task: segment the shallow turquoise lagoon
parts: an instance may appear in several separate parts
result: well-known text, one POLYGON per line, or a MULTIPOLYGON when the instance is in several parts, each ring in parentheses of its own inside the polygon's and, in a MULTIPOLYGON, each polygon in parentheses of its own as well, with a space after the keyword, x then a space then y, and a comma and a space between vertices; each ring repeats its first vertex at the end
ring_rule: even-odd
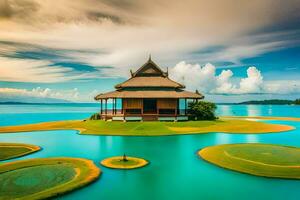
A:
MULTIPOLYGON (((0 134, 0 142, 19 142, 35 144, 44 147, 42 151, 18 159, 49 157, 81 157, 93 160, 103 171, 101 178, 93 184, 58 198, 71 200, 82 199, 126 199, 139 200, 144 199, 148 200, 159 199, 175 200, 184 199, 257 199, 300 199, 300 180, 286 180, 257 177, 227 170, 217 167, 199 159, 196 154, 197 150, 212 145, 228 143, 245 143, 256 142, 300 146, 300 122, 288 122, 270 121, 270 123, 288 124, 296 127, 298 129, 289 132, 257 135, 251 134, 246 135, 236 134, 213 133, 196 135, 154 137, 130 137, 108 136, 92 136, 80 135, 73 131, 52 131, 6 134, 0 134), (107 157, 124 154, 142 157, 150 161, 150 165, 143 168, 129 171, 108 169, 99 165, 99 161, 107 157)), ((16 106, 10 106, 10 109, 0 107, 0 125, 5 125, 31 123, 45 121, 71 119, 84 119, 92 113, 97 111, 99 107, 70 107, 66 108, 62 106, 56 110, 43 108, 43 105, 35 106, 35 111, 23 107, 22 113, 16 106)), ((300 107, 292 106, 231 106, 225 105, 218 108, 218 115, 271 116, 289 116, 300 117, 300 107)))

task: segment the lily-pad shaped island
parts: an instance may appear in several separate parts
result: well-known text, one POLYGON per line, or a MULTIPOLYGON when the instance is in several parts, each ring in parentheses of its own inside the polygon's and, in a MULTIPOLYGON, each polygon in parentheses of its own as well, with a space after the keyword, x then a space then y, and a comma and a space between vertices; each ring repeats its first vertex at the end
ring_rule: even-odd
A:
POLYGON ((26 199, 30 200, 35 199, 43 199, 53 197, 73 190, 88 184, 97 179, 101 172, 99 168, 97 168, 93 162, 89 160, 77 158, 40 158, 38 159, 30 159, 6 163, 0 165, 0 199, 26 199))
POLYGON ((41 148, 38 146, 29 144, 13 143, 0 143, 0 161, 11 159, 27 155, 35 152, 40 150, 41 148))
POLYGON ((140 168, 146 166, 148 163, 148 161, 142 158, 133 157, 123 156, 117 156, 113 157, 107 158, 101 161, 101 164, 106 167, 116 169, 131 169, 140 168))
POLYGON ((247 144, 229 144, 206 147, 198 152, 198 155, 205 160, 211 163, 224 168, 240 172, 258 176, 277 178, 294 179, 300 179, 300 148, 285 146, 268 144, 251 143, 247 144))

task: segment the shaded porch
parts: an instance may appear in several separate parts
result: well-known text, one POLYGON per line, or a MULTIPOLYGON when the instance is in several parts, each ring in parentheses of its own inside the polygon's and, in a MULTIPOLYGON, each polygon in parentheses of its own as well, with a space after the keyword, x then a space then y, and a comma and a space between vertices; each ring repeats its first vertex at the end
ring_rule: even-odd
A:
POLYGON ((188 114, 188 102, 192 100, 195 101, 199 101, 196 99, 178 99, 164 98, 160 99, 150 98, 126 98, 122 99, 116 98, 110 98, 106 99, 100 99, 100 111, 101 119, 107 120, 130 121, 153 121, 157 120, 164 121, 169 121, 188 120, 187 116, 188 114))

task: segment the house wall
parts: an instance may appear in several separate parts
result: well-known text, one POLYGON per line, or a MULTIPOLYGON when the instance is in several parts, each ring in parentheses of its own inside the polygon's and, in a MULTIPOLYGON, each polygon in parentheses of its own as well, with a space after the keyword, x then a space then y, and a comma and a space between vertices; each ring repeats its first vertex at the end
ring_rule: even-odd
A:
POLYGON ((123 109, 142 109, 143 105, 143 103, 142 99, 123 99, 123 109))
MULTIPOLYGON (((131 99, 123 99, 122 103, 123 113, 126 114, 141 114, 141 115, 145 114, 143 108, 143 99, 141 98, 133 98, 131 99)), ((178 112, 178 104, 179 100, 177 99, 163 98, 165 99, 157 99, 157 112, 154 113, 165 114, 174 114, 178 112)))
MULTIPOLYGON (((178 99, 157 99, 157 108, 160 109, 160 108, 165 109, 176 109, 178 106, 178 99)), ((143 99, 123 99, 123 109, 142 109, 143 107, 143 99)))
POLYGON ((176 99, 158 99, 157 101, 157 105, 158 109, 162 108, 163 109, 175 109, 177 108, 177 104, 178 100, 176 99))

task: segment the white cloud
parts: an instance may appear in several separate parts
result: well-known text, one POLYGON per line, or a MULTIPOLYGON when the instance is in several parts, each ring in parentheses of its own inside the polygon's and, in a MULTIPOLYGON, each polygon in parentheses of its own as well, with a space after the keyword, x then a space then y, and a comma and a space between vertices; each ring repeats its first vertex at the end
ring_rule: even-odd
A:
MULTIPOLYGON (((172 68, 169 69, 170 78, 186 85, 188 90, 196 91, 196 89, 208 96, 210 100, 212 96, 219 102, 230 102, 229 96, 236 95, 242 95, 241 99, 235 99, 234 101, 238 102, 242 99, 253 98, 252 94, 260 94, 260 97, 254 97, 259 99, 266 98, 271 98, 267 95, 292 94, 300 94, 300 81, 296 80, 282 81, 278 80, 274 81, 264 81, 262 74, 256 67, 252 66, 247 69, 247 77, 242 78, 240 77, 235 77, 233 72, 230 70, 222 70, 220 74, 216 74, 216 67, 209 63, 203 66, 196 64, 189 64, 183 61, 172 68), (221 100, 214 95, 222 96, 221 100)), ((53 90, 55 89, 37 87, 32 89, 4 88, 0 88, 0 99, 12 99, 15 101, 23 101, 26 96, 30 103, 30 97, 47 98, 84 102, 93 102, 93 97, 104 91, 94 90, 84 95, 79 92, 77 88, 69 90, 53 90)))
POLYGON ((59 99, 73 101, 77 101, 79 98, 79 92, 77 88, 75 88, 71 90, 54 90, 47 88, 43 89, 39 87, 35 88, 31 90, 14 88, 0 88, 0 97, 3 98, 14 98, 22 100, 22 97, 29 97, 48 98, 59 99))
POLYGON ((262 94, 266 93, 273 94, 271 93, 278 94, 300 93, 300 81, 264 81, 263 76, 259 70, 254 66, 249 67, 247 70, 247 77, 243 78, 234 77, 233 71, 229 70, 222 70, 221 74, 216 74, 216 67, 209 63, 201 67, 199 64, 187 64, 186 62, 182 61, 174 67, 169 70, 171 78, 186 85, 187 89, 194 90, 198 89, 200 91, 204 93, 211 94, 238 95, 243 94, 262 94))
POLYGON ((192 65, 194 64, 189 64, 184 61, 180 62, 172 68, 170 68, 169 73, 171 78, 187 86, 188 89, 199 89, 197 90, 208 92, 215 88, 217 83, 216 82, 215 69, 216 71, 215 66, 209 63, 202 67, 198 64, 192 65))
POLYGON ((80 79, 99 78, 105 76, 128 76, 128 68, 137 69, 145 60, 150 52, 161 66, 171 66, 178 63, 171 71, 176 72, 172 74, 175 79, 187 85, 189 89, 215 94, 231 94, 291 92, 298 91, 299 85, 289 82, 284 84, 280 81, 270 82, 263 80, 262 75, 256 68, 248 69, 248 75, 242 79, 235 77, 231 70, 226 70, 216 75, 216 68, 210 64, 204 66, 194 65, 178 61, 185 60, 194 63, 202 63, 220 61, 228 61, 239 65, 241 59, 254 56, 296 44, 300 31, 284 31, 263 33, 262 30, 275 30, 278 25, 298 19, 300 6, 299 0, 279 1, 274 4, 274 0, 264 0, 242 1, 238 3, 232 0, 190 0, 182 1, 160 0, 147 1, 141 0, 130 1, 114 0, 62 0, 58 1, 48 0, 0 0, 0 40, 16 43, 12 45, 0 46, 0 54, 13 56, 17 51, 33 51, 32 46, 37 45, 45 49, 57 50, 66 50, 64 57, 74 62, 78 61, 95 66, 113 66, 113 68, 101 69, 101 73, 79 73, 70 68, 58 66, 48 66, 54 64, 46 58, 42 61, 29 59, 0 58, 0 80, 15 82, 38 82, 45 83, 62 82, 80 79), (211 50, 204 51, 212 47, 222 47, 211 50), (20 47, 17 43, 26 44, 20 47), (66 51, 68 50, 84 50, 82 51, 66 51))
POLYGON ((240 84, 239 91, 240 89, 241 93, 259 93, 263 92, 263 78, 260 72, 257 68, 252 66, 247 69, 247 77, 241 79, 240 84))
POLYGON ((229 61, 237 63, 243 58, 253 56, 285 46, 290 45, 293 40, 289 35, 295 34, 290 31, 278 34, 252 34, 261 30, 290 18, 297 19, 300 5, 296 0, 292 0, 287 3, 282 1, 275 5, 273 0, 260 0, 236 2, 231 0, 213 0, 209 1, 203 0, 187 0, 183 2, 166 0, 143 1, 139 0, 133 1, 79 0, 62 0, 58 2, 51 0, 39 0, 13 1, 0 0, 0 18, 3 12, 0 24, 0 40, 26 43, 39 45, 51 48, 64 49, 95 50, 99 53, 92 52, 88 54, 80 54, 67 53, 76 60, 98 66, 105 65, 115 66, 118 70, 108 71, 114 75, 126 75, 129 67, 136 68, 143 62, 147 54, 152 53, 155 57, 160 58, 159 63, 166 65, 172 65, 180 60, 185 60, 206 62, 211 61, 229 61), (224 46, 224 50, 196 55, 190 53, 212 46, 224 46), (281 38, 286 35, 285 39, 281 38))
POLYGON ((26 59, 10 58, 0 57, 0 81, 25 82, 35 82, 44 83, 63 82, 71 80, 80 79, 91 78, 95 78, 97 74, 91 73, 83 73, 73 72, 72 68, 68 68, 59 66, 48 66, 54 64, 49 61, 42 60, 26 59))
POLYGON ((0 80, 4 81, 25 82, 59 82, 65 80, 64 75, 67 71, 70 71, 70 69, 55 67, 49 67, 48 65, 53 64, 48 61, 43 61, 27 59, 17 59, 0 57, 0 80))
POLYGON ((234 90, 236 90, 236 86, 231 83, 231 79, 233 75, 233 72, 230 70, 223 70, 220 75, 216 76, 217 86, 213 91, 213 92, 218 93, 224 94, 230 92, 230 93, 234 90))

